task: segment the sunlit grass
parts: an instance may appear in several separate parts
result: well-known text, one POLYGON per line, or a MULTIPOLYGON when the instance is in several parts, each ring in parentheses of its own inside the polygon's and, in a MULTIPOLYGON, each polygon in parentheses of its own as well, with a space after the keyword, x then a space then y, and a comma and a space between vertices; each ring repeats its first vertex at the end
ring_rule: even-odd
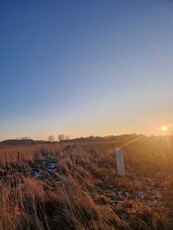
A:
POLYGON ((117 143, 113 142, 107 143, 80 143, 58 144, 51 144, 27 146, 11 146, 1 147, 0 152, 0 203, 1 207, 0 218, 0 229, 80 229, 164 229, 172 229, 173 225, 172 215, 173 209, 172 183, 173 165, 173 137, 151 137, 137 136, 131 140, 125 139, 117 143), (116 169, 115 148, 121 146, 125 151, 125 156, 126 178, 118 177, 116 169), (55 171, 48 170, 48 164, 52 162, 58 166, 55 171), (39 171, 40 173, 37 178, 34 173, 39 171), (20 156, 18 159, 18 152, 20 156))

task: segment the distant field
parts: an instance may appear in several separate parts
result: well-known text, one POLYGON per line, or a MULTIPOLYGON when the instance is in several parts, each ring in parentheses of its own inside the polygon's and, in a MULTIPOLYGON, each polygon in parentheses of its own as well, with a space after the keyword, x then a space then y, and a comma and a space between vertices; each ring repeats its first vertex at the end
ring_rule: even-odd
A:
POLYGON ((70 229, 83 230, 144 229, 173 230, 173 137, 151 137, 149 138, 140 136, 133 139, 116 142, 58 143, 42 144, 27 146, 12 145, 10 146, 0 145, 0 229, 5 230, 24 229, 39 230, 37 229, 56 230, 70 229), (115 147, 122 147, 125 152, 125 157, 126 177, 119 177, 116 170, 115 147))

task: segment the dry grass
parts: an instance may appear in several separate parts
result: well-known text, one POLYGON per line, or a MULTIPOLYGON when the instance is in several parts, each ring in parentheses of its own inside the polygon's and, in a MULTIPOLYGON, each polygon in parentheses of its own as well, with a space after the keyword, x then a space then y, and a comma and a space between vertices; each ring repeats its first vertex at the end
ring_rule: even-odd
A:
POLYGON ((100 230, 127 229, 161 229, 169 230, 173 229, 173 153, 173 138, 169 137, 161 138, 144 138, 119 143, 90 143, 48 144, 28 146, 8 146, 0 147, 0 229, 4 230, 25 229, 45 229, 49 230, 56 229, 100 230), (125 178, 118 177, 116 170, 115 147, 124 146, 125 154, 126 170, 127 174, 125 178))

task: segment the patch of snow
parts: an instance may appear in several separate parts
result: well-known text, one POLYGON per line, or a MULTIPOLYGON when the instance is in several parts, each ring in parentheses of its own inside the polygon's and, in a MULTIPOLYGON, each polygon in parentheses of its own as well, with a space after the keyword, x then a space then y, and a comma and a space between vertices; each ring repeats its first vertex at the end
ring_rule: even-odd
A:
POLYGON ((145 197, 145 193, 141 191, 137 191, 136 194, 137 197, 143 199, 145 197))
POLYGON ((54 162, 50 162, 48 165, 48 171, 55 172, 57 169, 57 164, 54 162))
POLYGON ((133 180, 133 183, 136 184, 142 184, 143 182, 141 179, 137 178, 133 180))
POLYGON ((152 194, 155 199, 160 199, 161 197, 161 190, 159 189, 156 190, 156 189, 152 191, 152 194))
POLYGON ((35 171, 34 174, 34 178, 39 178, 41 176, 41 172, 39 171, 35 171))
POLYGON ((125 196, 128 197, 131 195, 127 192, 125 192, 125 196))
POLYGON ((116 192, 118 193, 118 197, 121 198, 123 198, 123 192, 121 191, 116 192))

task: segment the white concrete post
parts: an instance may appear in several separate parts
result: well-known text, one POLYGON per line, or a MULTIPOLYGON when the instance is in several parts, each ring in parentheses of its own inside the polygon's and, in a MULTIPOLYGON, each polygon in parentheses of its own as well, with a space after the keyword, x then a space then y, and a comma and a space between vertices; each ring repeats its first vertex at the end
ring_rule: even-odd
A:
POLYGON ((117 170, 119 176, 125 176, 125 172, 124 159, 124 154, 123 149, 119 148, 116 148, 116 156, 117 170))

